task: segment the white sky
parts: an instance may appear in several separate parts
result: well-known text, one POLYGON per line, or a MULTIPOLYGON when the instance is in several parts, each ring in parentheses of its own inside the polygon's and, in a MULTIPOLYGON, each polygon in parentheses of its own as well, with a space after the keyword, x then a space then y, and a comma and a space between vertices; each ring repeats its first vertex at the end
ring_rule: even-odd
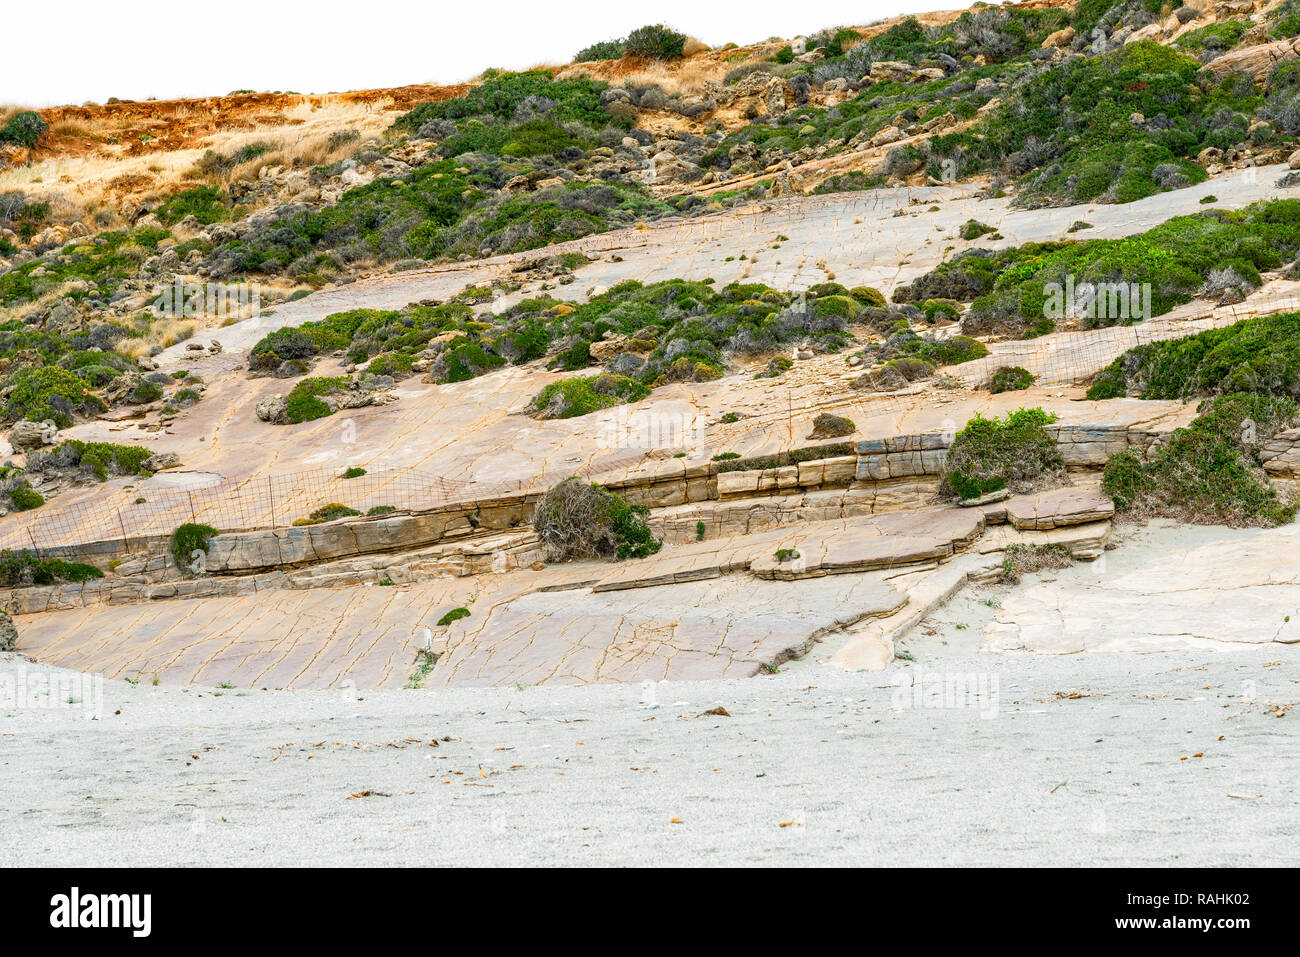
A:
POLYGON ((662 22, 714 46, 730 42, 744 44, 774 36, 788 37, 838 25, 860 25, 903 13, 966 7, 968 0, 823 0, 814 4, 753 0, 743 3, 696 0, 659 0, 651 5, 608 0, 470 0, 466 2, 347 2, 277 3, 272 0, 168 0, 95 0, 6 0, 0 15, 0 33, 10 38, 0 54, 0 104, 35 106, 104 102, 107 98, 138 99, 227 94, 236 89, 316 93, 468 79, 488 67, 519 69, 546 62, 568 62, 576 51, 597 41, 618 37, 645 23, 662 22))

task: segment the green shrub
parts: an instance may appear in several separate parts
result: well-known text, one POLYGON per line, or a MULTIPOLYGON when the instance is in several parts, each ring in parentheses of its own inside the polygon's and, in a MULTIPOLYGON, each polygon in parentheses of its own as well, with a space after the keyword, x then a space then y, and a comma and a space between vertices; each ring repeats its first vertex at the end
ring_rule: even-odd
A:
POLYGON ((1230 267, 1250 286, 1259 284, 1259 273, 1293 261, 1300 252, 1300 200, 1286 199, 1259 203, 1237 211, 1208 210, 1174 218, 1146 232, 1121 239, 1101 239, 1030 244, 980 255, 978 251, 963 252, 894 294, 896 302, 920 301, 940 297, 973 302, 962 326, 971 335, 1003 334, 1026 338, 1052 331, 1056 319, 1066 316, 1067 288, 1076 289, 1075 309, 1084 305, 1078 290, 1091 283, 1105 291, 1079 319, 1083 328, 1138 322, 1165 313, 1199 295, 1214 271, 1230 267))
POLYGON ((40 115, 32 111, 23 111, 12 116, 0 130, 0 142, 6 142, 29 148, 34 147, 39 139, 49 128, 40 115))
POLYGON ((656 553, 662 542, 654 538, 644 520, 648 508, 630 505, 620 497, 599 485, 574 477, 563 481, 547 492, 536 506, 532 524, 549 551, 552 562, 576 558, 640 558, 656 553))
POLYGON ((1271 527, 1292 522, 1295 516, 1295 502, 1284 502, 1257 464, 1257 452, 1274 434, 1290 425, 1298 408, 1292 398, 1235 392, 1204 401, 1198 408, 1199 415, 1189 427, 1177 430, 1143 454, 1131 448, 1110 458, 1103 475, 1102 488, 1120 510, 1146 517, 1164 516, 1195 524, 1271 527))
POLYGON ((1002 366, 995 371, 989 383, 989 391, 993 394, 998 394, 1008 391, 1017 391, 1027 389, 1036 381, 1034 376, 1022 367, 1015 366, 1011 367, 1002 366))
POLYGON ((341 518, 361 515, 362 513, 358 510, 339 503, 331 503, 313 510, 308 517, 298 519, 293 522, 293 526, 305 526, 319 524, 332 521, 341 518))
POLYGON ((438 627, 444 627, 459 619, 470 617, 470 611, 464 607, 457 607, 443 615, 436 623, 438 627))
POLYGON ((23 587, 48 585, 65 582, 83 582, 104 577, 103 571, 92 565, 55 559, 42 559, 29 551, 12 552, 5 550, 0 552, 0 582, 9 587, 23 587))
POLYGON ((286 397, 288 422, 295 424, 315 420, 332 414, 330 406, 318 397, 321 395, 341 392, 349 380, 344 377, 309 377, 299 381, 286 397))
POLYGON ((594 377, 565 379, 545 386, 533 400, 533 409, 552 418, 568 418, 586 415, 599 410, 645 398, 651 391, 648 387, 626 376, 607 373, 594 377))
POLYGON ((370 508, 366 513, 367 516, 380 516, 392 513, 396 511, 396 507, 389 505, 378 505, 370 508))
POLYGON ((368 473, 365 468, 357 467, 348 467, 342 475, 342 479, 350 479, 360 477, 368 473))
POLYGON ((154 453, 146 447, 102 442, 87 442, 75 439, 66 441, 51 449, 40 450, 31 454, 28 461, 29 468, 35 471, 51 467, 79 466, 92 472, 99 481, 106 481, 110 475, 151 475, 142 465, 154 453))
POLYGON ((660 24, 641 26, 630 32, 623 42, 624 52, 628 55, 660 60, 669 60, 682 57, 686 36, 660 24))
POLYGON ((624 54, 623 42, 619 40, 612 40, 598 42, 579 51, 574 56, 574 62, 588 62, 612 60, 621 58, 624 54))
POLYGON ((993 227, 988 226, 973 219, 969 219, 960 229, 959 234, 962 239, 970 241, 978 238, 984 235, 998 231, 993 227))
POLYGON ((1064 476, 1064 466, 1055 442, 1045 428, 1058 418, 1038 408, 1011 411, 1005 418, 986 418, 978 414, 955 436, 945 462, 942 484, 948 491, 964 500, 977 497, 1010 486, 1015 492, 1026 492, 1045 483, 1059 483, 1064 476))
POLYGON ((157 218, 166 225, 172 225, 192 214, 202 223, 206 225, 229 219, 230 213, 217 189, 211 186, 201 186, 196 188, 177 193, 164 200, 155 211, 157 218))
POLYGON ((1016 204, 1038 206, 1095 201, 1125 203, 1162 191, 1202 182, 1207 176, 1194 159, 1203 148, 1233 146, 1245 142, 1251 117, 1263 103, 1253 84, 1229 78, 1198 77, 1200 61, 1152 41, 1139 41, 1101 55, 1075 58, 1040 72, 1012 88, 1001 104, 964 129, 932 138, 928 146, 933 157, 957 162, 957 175, 965 177, 980 171, 997 171, 1020 178, 1016 204), (1130 122, 1132 114, 1163 118, 1159 124, 1130 122))
POLYGON ((62 429, 74 424, 74 413, 88 414, 105 410, 105 403, 87 389, 87 383, 74 373, 56 366, 18 369, 9 379, 10 392, 5 408, 5 418, 11 421, 22 419, 38 422, 52 420, 62 429))
POLYGON ((14 511, 26 511, 38 508, 45 503, 45 499, 25 482, 13 486, 10 490, 9 495, 14 511))
POLYGON ((394 128, 413 132, 432 119, 460 120, 471 117, 492 116, 504 122, 512 119, 521 103, 532 98, 543 98, 555 101, 556 105, 549 114, 558 121, 577 120, 595 127, 603 126, 611 119, 600 103, 600 96, 607 84, 583 78, 555 80, 548 71, 536 70, 518 73, 487 71, 482 82, 470 89, 464 96, 436 102, 421 103, 394 123, 394 128))
POLYGON ((1178 399, 1232 392, 1254 392, 1275 395, 1300 396, 1300 313, 1286 313, 1246 319, 1227 327, 1206 330, 1191 336, 1146 344, 1127 351, 1099 373, 1088 390, 1087 398, 1096 400, 1120 397, 1132 392, 1145 399, 1178 399))
POLYGON ((216 528, 209 525, 197 523, 186 523, 179 526, 174 530, 171 541, 171 554, 176 565, 181 568, 188 568, 194 551, 207 552, 211 538, 219 534, 216 528))
POLYGON ((157 400, 163 395, 162 387, 157 383, 143 379, 132 391, 129 396, 132 402, 143 404, 157 400))

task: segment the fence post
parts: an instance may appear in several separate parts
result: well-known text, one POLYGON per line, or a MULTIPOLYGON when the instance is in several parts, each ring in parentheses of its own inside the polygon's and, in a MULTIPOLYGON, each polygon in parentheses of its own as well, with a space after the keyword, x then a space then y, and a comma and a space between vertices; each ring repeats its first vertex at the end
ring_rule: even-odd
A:
POLYGON ((191 520, 193 524, 197 522, 195 509, 194 507, 192 491, 187 491, 187 495, 191 510, 191 520))
POLYGON ((267 479, 268 489, 268 496, 270 505, 271 519, 271 527, 272 529, 276 527, 273 488, 271 477, 268 475, 267 479))

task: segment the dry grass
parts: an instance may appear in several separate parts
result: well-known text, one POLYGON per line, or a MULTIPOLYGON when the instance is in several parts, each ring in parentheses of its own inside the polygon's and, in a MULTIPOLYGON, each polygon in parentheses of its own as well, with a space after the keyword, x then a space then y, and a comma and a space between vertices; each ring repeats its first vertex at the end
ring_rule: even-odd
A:
MULTIPOLYGON (((54 206, 51 222, 67 224, 80 220, 99 229, 120 225, 122 215, 150 196, 164 195, 193 185, 195 168, 208 149, 226 156, 251 143, 268 143, 273 149, 225 173, 223 179, 255 178, 260 169, 269 165, 317 166, 343 158, 368 138, 381 136, 398 113, 391 102, 353 102, 338 98, 324 98, 324 102, 303 100, 279 113, 253 116, 248 129, 219 129, 184 148, 132 153, 126 144, 109 142, 126 129, 140 130, 140 124, 130 119, 104 118, 97 121, 61 121, 52 128, 60 141, 76 145, 54 155, 38 156, 31 164, 0 171, 0 191, 21 190, 34 202, 50 201, 54 206), (356 130, 361 138, 334 150, 328 146, 329 133, 344 129, 356 130), (91 219, 98 212, 106 212, 106 222, 91 219)), ((197 115, 184 106, 168 114, 174 120, 197 115)))
POLYGON ((1058 544, 1010 544, 1005 551, 999 581, 1006 584, 1019 584, 1023 575, 1046 570, 1057 570, 1069 567, 1074 564, 1074 559, 1066 546, 1058 544))

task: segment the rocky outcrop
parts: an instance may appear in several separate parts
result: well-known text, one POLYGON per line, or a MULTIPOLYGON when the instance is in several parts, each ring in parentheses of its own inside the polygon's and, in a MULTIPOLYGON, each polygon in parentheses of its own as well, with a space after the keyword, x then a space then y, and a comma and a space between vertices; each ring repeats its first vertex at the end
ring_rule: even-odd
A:
MULTIPOLYGON (((907 477, 941 475, 952 438, 946 433, 924 433, 858 442, 857 481, 877 481, 907 477)), ((1094 469, 1103 467, 1112 455, 1131 447, 1147 448, 1166 432, 1135 426, 1108 423, 1099 425, 1053 425, 1046 428, 1057 444, 1066 468, 1094 469)))
POLYGON ((1008 522, 1019 530, 1046 530, 1108 520, 1113 516, 1115 510, 1113 502, 1097 488, 1083 487, 1064 487, 1035 495, 1012 497, 1002 507, 1008 522))
POLYGON ((1270 71, 1278 64, 1300 57, 1300 37, 1298 37, 1231 50, 1207 64, 1201 69, 1219 76, 1224 76, 1236 72, 1246 73, 1258 83, 1266 80, 1270 71))
POLYGON ((53 438, 48 427, 40 423, 23 420, 16 423, 9 433, 8 440, 14 451, 20 453, 26 453, 40 449, 50 443, 46 440, 53 438))

